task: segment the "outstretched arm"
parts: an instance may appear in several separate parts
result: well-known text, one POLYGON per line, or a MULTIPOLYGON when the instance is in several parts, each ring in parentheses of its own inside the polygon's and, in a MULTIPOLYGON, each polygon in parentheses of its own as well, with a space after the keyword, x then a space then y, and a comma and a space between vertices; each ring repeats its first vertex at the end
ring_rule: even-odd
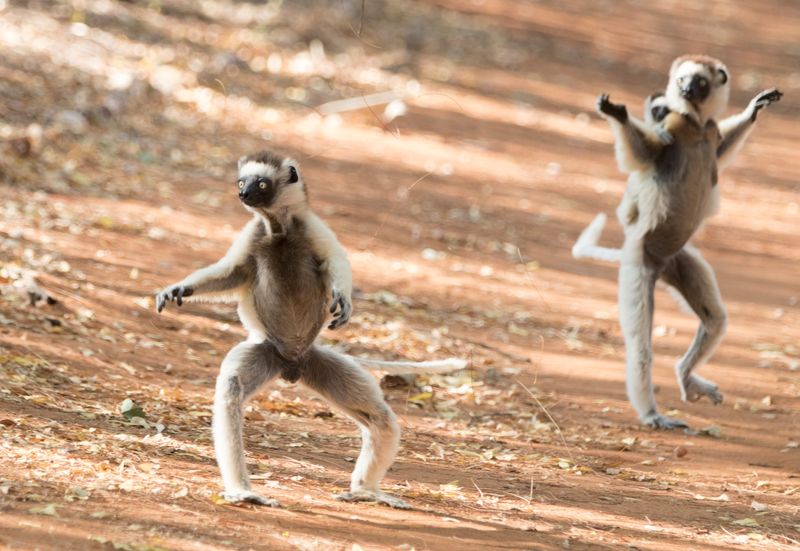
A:
POLYGON ((772 103, 780 100, 783 94, 778 89, 770 89, 760 93, 753 98, 746 109, 740 113, 722 120, 719 124, 719 128, 722 138, 717 150, 718 166, 722 169, 731 163, 742 146, 746 141, 755 125, 758 113, 762 109, 772 103))
POLYGON ((242 230, 222 259, 211 265, 194 272, 182 280, 167 287, 156 295, 156 307, 158 312, 162 311, 168 301, 175 301, 178 306, 182 305, 184 298, 201 296, 212 297, 217 300, 228 300, 235 298, 236 290, 246 285, 253 278, 255 269, 250 251, 253 240, 257 238, 259 232, 263 232, 263 222, 255 216, 242 230))
POLYGON ((608 120, 615 137, 615 153, 620 170, 627 173, 646 169, 651 166, 657 156, 664 146, 672 142, 672 136, 659 125, 649 128, 641 121, 629 115, 625 105, 612 103, 607 94, 602 94, 597 101, 597 110, 599 114, 608 120))
POLYGON ((329 329, 335 329, 347 323, 352 312, 352 271, 346 252, 331 229, 313 212, 309 212, 306 221, 311 241, 315 252, 324 263, 323 268, 327 271, 332 293, 332 303, 329 311, 335 316, 329 325, 329 329))

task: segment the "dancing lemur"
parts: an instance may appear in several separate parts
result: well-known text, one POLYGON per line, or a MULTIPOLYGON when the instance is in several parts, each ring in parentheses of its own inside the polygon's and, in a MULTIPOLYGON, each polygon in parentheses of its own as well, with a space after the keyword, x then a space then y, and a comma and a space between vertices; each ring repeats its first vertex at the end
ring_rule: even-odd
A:
POLYGON ((683 56, 673 62, 665 95, 649 97, 645 123, 628 115, 626 106, 611 103, 605 94, 598 98, 598 112, 610 122, 615 138, 616 156, 621 169, 630 173, 629 184, 617 215, 625 228, 625 242, 620 250, 596 247, 605 219, 599 217, 583 232, 572 254, 620 262, 619 289, 620 320, 626 345, 627 387, 629 397, 642 423, 661 428, 685 427, 685 422, 660 415, 656 408, 651 376, 653 296, 655 283, 659 278, 677 290, 700 319, 700 326, 691 346, 675 366, 683 400, 694 401, 706 395, 715 403, 721 402, 722 396, 715 384, 692 373, 712 355, 725 331, 727 316, 712 268, 688 242, 705 218, 714 213, 718 204, 717 167, 727 165, 752 129, 758 110, 781 98, 778 90, 768 90, 755 97, 745 111, 716 125, 715 120, 727 106, 730 84, 727 70, 721 62, 706 56, 683 56))
MULTIPOLYGON (((616 210, 617 219, 626 232, 631 231, 640 236, 650 230, 664 212, 661 202, 664 198, 659 186, 641 185, 652 180, 640 172, 653 168, 628 158, 618 150, 617 160, 621 171, 629 174, 628 183, 622 199, 616 210)), ((722 120, 718 125, 722 136, 726 137, 717 152, 717 166, 720 171, 733 162, 736 154, 740 149, 755 126, 758 112, 772 103, 780 100, 782 93, 774 88, 757 94, 742 112, 722 120)), ((598 245, 607 220, 605 213, 599 213, 582 232, 572 248, 572 253, 575 258, 588 258, 613 262, 619 262, 622 249, 605 247, 598 245)), ((663 93, 657 92, 646 98, 644 106, 644 126, 657 129, 660 122, 671 112, 667 104, 667 98, 663 93)), ((719 186, 714 186, 708 217, 717 214, 719 206, 719 186)))
POLYGON ((351 273, 346 254, 331 230, 309 209, 305 184, 295 161, 267 151, 240 159, 238 183, 240 201, 254 215, 221 260, 186 277, 157 294, 157 311, 173 300, 180 306, 186 297, 238 301, 238 314, 250 337, 232 348, 223 360, 216 385, 213 414, 214 448, 224 484, 223 497, 230 501, 247 501, 275 507, 279 504, 252 491, 246 466, 242 436, 243 410, 246 401, 275 376, 304 383, 349 415, 362 430, 362 447, 352 475, 350 491, 337 497, 347 501, 375 501, 399 508, 409 507, 403 500, 380 491, 379 484, 394 459, 399 444, 400 428, 375 379, 361 367, 365 365, 391 372, 427 371, 451 371, 465 367, 465 361, 455 359, 427 362, 380 362, 347 356, 315 342, 329 312, 335 315, 329 327, 334 329, 347 322, 351 312, 351 273))

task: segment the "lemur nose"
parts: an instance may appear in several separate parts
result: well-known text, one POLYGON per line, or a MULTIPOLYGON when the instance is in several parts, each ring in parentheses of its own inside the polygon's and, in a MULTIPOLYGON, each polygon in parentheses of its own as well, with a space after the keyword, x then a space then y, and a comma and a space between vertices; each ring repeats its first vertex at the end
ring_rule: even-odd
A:
POLYGON ((245 189, 241 189, 239 192, 239 198, 242 199, 246 199, 248 196, 248 191, 245 189))

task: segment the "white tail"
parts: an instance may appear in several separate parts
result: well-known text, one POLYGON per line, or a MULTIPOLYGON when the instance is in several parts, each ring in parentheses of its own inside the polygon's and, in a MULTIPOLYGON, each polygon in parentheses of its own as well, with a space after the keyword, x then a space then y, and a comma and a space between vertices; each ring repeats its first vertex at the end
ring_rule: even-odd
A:
POLYGON ((359 364, 369 369, 383 371, 389 374, 424 374, 447 373, 463 369, 467 366, 467 361, 462 359, 454 358, 439 360, 417 362, 401 361, 384 361, 361 358, 352 358, 359 364))
MULTIPOLYGON (((606 214, 600 213, 595 218, 584 230, 579 237, 572 249, 572 254, 574 258, 586 258, 617 263, 620 263, 621 259, 622 249, 610 248, 604 247, 597 245, 605 225, 606 219, 606 214)), ((666 289, 684 313, 694 314, 694 312, 681 294, 674 288, 665 284, 666 289)))
POLYGON ((598 245, 601 236, 606 222, 606 214, 600 213, 595 218, 583 231, 574 245, 572 249, 572 254, 574 258, 589 258, 603 261, 614 262, 620 262, 621 258, 621 249, 603 247, 598 245))

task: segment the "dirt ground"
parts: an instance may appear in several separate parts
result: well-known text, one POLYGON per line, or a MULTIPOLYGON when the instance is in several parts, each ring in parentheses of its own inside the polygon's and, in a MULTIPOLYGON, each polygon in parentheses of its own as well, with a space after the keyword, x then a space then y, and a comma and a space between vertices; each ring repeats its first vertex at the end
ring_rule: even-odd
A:
MULTIPOLYGON (((800 546, 800 172, 795 125, 800 124, 800 8, 792 2, 515 2, 511 0, 450 0, 367 2, 353 0, 250 3, 226 1, 0 0, 0 443, 0 548, 64 550, 367 549, 788 549, 800 546), (304 388, 279 382, 265 389, 249 406, 245 431, 248 462, 257 490, 281 501, 281 509, 224 505, 209 433, 213 384, 221 358, 244 335, 231 306, 190 304, 155 314, 153 292, 219 257, 247 218, 236 197, 235 159, 265 146, 290 154, 301 162, 315 207, 348 248, 356 282, 355 315, 345 329, 324 332, 323 340, 351 353, 389 359, 465 356, 471 367, 463 373, 384 382, 386 396, 402 422, 402 447, 384 486, 413 505, 411 512, 335 501, 332 495, 346 488, 360 441, 353 424, 304 388), (639 426, 624 394, 623 342, 617 322, 615 266, 571 259, 570 244, 598 211, 613 213, 625 183, 614 163, 609 126, 593 113, 595 96, 604 90, 638 112, 641 98, 662 87, 672 57, 702 51, 726 60, 733 77, 731 111, 743 109, 755 92, 774 85, 786 92, 782 102, 768 109, 734 165, 721 174, 723 207, 695 242, 715 267, 730 314, 729 334, 702 374, 716 381, 726 396, 723 405, 681 403, 672 368, 692 338, 697 323, 659 288, 654 336, 657 396, 661 409, 689 422, 694 431, 659 432, 639 426), (59 302, 31 306, 19 286, 28 272, 59 302), (366 108, 370 94, 391 91, 407 112, 391 121, 382 103, 366 108), (128 398, 139 420, 119 410, 128 398)), ((612 222, 604 237, 609 245, 620 243, 621 230, 612 222)))

